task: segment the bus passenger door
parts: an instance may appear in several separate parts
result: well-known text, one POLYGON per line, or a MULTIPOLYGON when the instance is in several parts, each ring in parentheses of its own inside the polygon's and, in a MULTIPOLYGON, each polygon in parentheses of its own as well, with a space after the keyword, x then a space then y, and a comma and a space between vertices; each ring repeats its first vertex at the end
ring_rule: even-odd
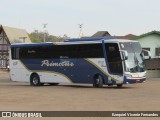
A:
POLYGON ((112 77, 113 78, 117 80, 118 81, 122 82, 123 80, 123 66, 120 53, 118 43, 105 43, 105 53, 104 51, 105 55, 106 63, 108 72, 112 77))

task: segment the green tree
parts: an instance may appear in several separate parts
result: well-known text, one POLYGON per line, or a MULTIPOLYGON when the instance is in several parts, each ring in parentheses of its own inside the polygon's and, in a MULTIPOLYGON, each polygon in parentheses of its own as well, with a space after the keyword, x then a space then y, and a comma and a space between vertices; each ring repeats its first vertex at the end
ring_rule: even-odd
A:
MULTIPOLYGON (((42 32, 40 32, 36 30, 36 31, 33 32, 29 34, 29 36, 32 42, 35 43, 39 43, 44 41, 44 33, 42 32)), ((51 35, 47 33, 45 33, 45 41, 48 42, 61 42, 65 40, 65 39, 69 39, 70 38, 66 35, 62 36, 64 37, 51 35)))

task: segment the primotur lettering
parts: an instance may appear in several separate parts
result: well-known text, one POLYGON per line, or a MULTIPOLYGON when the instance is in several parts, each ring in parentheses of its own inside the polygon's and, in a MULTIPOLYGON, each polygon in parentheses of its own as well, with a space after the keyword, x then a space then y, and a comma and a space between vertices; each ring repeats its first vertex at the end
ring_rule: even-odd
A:
POLYGON ((52 67, 56 66, 57 67, 63 66, 70 67, 74 66, 74 63, 73 63, 69 61, 64 61, 59 63, 57 62, 51 61, 51 62, 48 60, 43 60, 41 66, 45 66, 52 67))

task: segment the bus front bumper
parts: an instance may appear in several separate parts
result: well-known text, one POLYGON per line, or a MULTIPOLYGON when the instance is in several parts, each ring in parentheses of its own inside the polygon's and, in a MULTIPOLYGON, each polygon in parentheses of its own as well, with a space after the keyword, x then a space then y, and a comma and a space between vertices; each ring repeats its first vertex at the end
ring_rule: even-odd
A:
POLYGON ((146 80, 145 76, 144 78, 129 78, 125 77, 124 80, 124 84, 131 84, 138 83, 142 83, 146 81, 146 80))

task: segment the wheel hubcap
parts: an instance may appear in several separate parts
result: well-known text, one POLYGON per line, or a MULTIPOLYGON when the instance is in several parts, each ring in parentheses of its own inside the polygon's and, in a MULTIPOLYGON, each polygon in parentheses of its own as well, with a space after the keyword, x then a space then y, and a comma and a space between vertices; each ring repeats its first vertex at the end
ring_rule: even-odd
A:
POLYGON ((38 78, 34 77, 33 80, 33 84, 37 85, 38 83, 38 78))
POLYGON ((99 84, 99 79, 97 78, 96 80, 96 84, 99 84))

